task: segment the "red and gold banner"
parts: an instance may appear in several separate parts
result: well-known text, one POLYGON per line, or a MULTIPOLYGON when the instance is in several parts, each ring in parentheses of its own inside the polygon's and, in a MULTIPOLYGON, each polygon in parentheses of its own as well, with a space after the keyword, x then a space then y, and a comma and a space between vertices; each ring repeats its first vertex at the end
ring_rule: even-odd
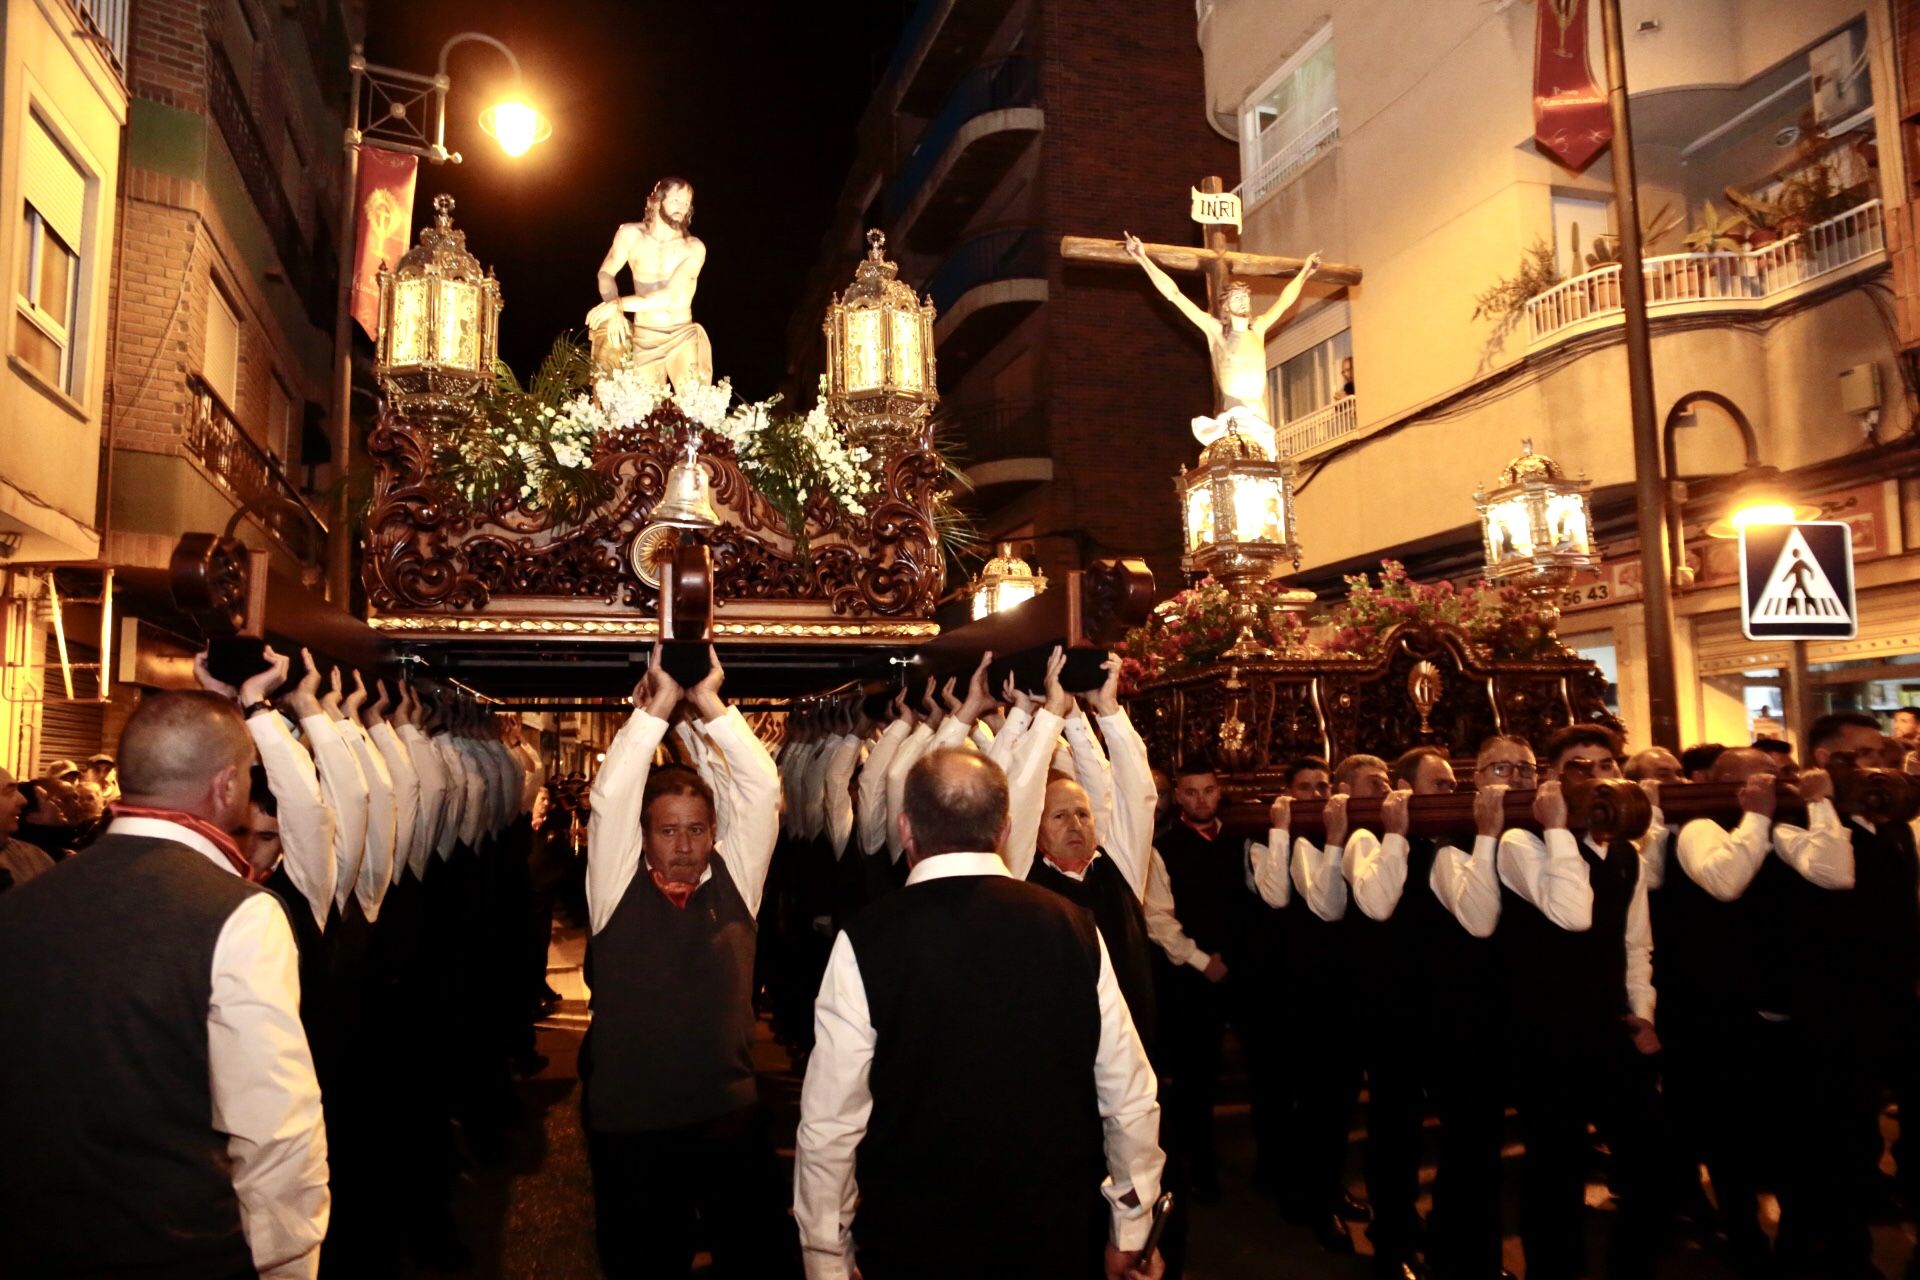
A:
POLYGON ((1583 170, 1611 140, 1611 123, 1606 93, 1595 83, 1589 64, 1587 37, 1587 0, 1536 0, 1537 20, 1534 95, 1535 141, 1542 151, 1572 170, 1583 170))
POLYGON ((370 337, 378 340, 380 325, 377 276, 380 268, 395 266, 408 247, 418 164, 418 157, 372 146, 361 147, 356 195, 357 222, 352 270, 351 313, 370 337))

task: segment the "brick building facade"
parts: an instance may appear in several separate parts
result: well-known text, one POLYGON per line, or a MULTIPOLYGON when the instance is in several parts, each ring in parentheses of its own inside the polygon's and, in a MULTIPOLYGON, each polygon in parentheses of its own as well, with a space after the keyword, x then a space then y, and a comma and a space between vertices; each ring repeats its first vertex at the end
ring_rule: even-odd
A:
POLYGON ((1124 229, 1164 242, 1194 242, 1199 231, 1187 218, 1187 190, 1209 174, 1231 173, 1234 150, 1194 107, 1202 70, 1190 16, 1179 6, 1143 0, 928 0, 914 14, 861 124, 861 146, 805 300, 791 323, 789 374, 794 387, 810 387, 821 366, 820 320, 829 291, 845 287, 869 226, 882 228, 903 275, 936 302, 942 431, 976 487, 967 500, 985 536, 1032 547, 1036 566, 1052 576, 1106 554, 1146 555, 1164 589, 1177 583, 1179 520, 1171 479, 1197 452, 1187 423, 1211 405, 1207 355, 1197 333, 1130 268, 1062 262, 1057 244, 1064 233, 1118 237, 1124 229))

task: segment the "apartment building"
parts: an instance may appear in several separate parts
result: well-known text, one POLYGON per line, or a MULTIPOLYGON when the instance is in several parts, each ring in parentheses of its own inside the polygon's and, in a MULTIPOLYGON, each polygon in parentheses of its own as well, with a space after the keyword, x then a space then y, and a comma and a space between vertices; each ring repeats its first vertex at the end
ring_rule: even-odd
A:
POLYGON ((1206 355, 1190 328, 1128 268, 1062 264, 1057 245, 1063 233, 1118 237, 1124 229, 1161 242, 1196 242, 1198 229, 1187 220, 1187 189, 1209 175, 1230 173, 1234 152, 1194 107, 1203 83, 1189 15, 1181 6, 1146 0, 922 0, 860 125, 859 152, 790 335, 789 383, 808 392, 824 362, 820 325, 828 295, 850 281, 868 227, 881 228, 901 272, 936 303, 941 432, 974 487, 967 500, 985 537, 1030 546, 1038 567, 1052 576, 1106 554, 1145 554, 1164 583, 1177 575, 1179 530, 1171 477, 1194 456, 1188 420, 1210 406, 1206 355))
MULTIPOLYGON (((1473 497, 1525 441, 1591 482, 1606 566, 1562 595, 1561 636, 1616 676, 1621 711, 1638 741, 1648 738, 1633 465, 1610 158, 1573 173, 1533 144, 1532 85, 1535 5, 1461 0, 1382 5, 1366 0, 1198 0, 1207 120, 1238 146, 1249 250, 1300 255, 1313 249, 1364 268, 1364 284, 1327 291, 1269 341, 1271 407, 1285 448, 1297 461, 1305 585, 1337 590, 1340 576, 1395 556, 1426 578, 1471 575, 1482 556, 1473 497)), ((1853 525, 1861 619, 1859 639, 1810 646, 1816 706, 1881 708, 1920 699, 1920 499, 1914 363, 1902 349, 1889 251, 1911 242, 1903 119, 1919 104, 1905 93, 1892 4, 1874 0, 1622 0, 1638 169, 1657 405, 1685 491, 1686 581, 1677 597, 1683 736, 1735 742, 1781 718, 1788 648, 1744 639, 1737 614, 1735 545, 1705 533, 1725 508, 1749 453, 1782 471, 1796 500, 1853 525)), ((1588 5, 1596 75, 1602 75, 1597 5, 1588 5)))

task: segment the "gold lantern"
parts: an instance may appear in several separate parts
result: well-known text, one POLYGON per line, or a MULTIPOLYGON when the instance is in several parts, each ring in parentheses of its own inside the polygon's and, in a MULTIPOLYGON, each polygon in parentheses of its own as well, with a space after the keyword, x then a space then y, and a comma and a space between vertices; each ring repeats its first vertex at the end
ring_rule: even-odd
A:
POLYGON ((434 197, 435 225, 422 230, 418 244, 390 270, 383 267, 378 276, 381 325, 374 366, 377 379, 402 415, 454 417, 470 413, 473 396, 494 381, 501 299, 497 280, 466 250, 464 233, 451 227, 452 197, 442 194, 434 197))
POLYGON ((1261 446, 1232 427, 1202 451, 1197 466, 1180 472, 1175 485, 1181 501, 1184 538, 1183 570, 1211 575, 1225 585, 1233 599, 1239 634, 1225 656, 1235 659, 1267 655, 1255 632, 1259 616, 1254 594, 1260 593, 1266 606, 1302 610, 1316 599, 1311 591, 1269 588, 1286 561, 1297 569, 1302 550, 1295 539, 1291 460, 1271 458, 1261 446))
POLYGON ((1491 492, 1477 491, 1474 496, 1482 527, 1488 579, 1516 584, 1535 597, 1550 616, 1556 613, 1552 598, 1579 570, 1596 568, 1600 562, 1593 543, 1588 481, 1570 480, 1553 460, 1534 451, 1531 439, 1525 439, 1522 453, 1503 470, 1500 485, 1491 492))
POLYGON ((1012 544, 1002 543, 996 556, 988 561, 972 586, 972 616, 976 621, 1019 605, 1045 591, 1046 581, 1044 575, 1035 572, 1026 560, 1014 554, 1012 544))
POLYGON ((918 430, 938 402, 933 334, 934 308, 897 277, 898 266, 884 257, 885 235, 876 228, 866 233, 870 248, 845 293, 832 297, 824 321, 827 349, 827 398, 832 417, 863 437, 879 432, 901 434, 918 430))

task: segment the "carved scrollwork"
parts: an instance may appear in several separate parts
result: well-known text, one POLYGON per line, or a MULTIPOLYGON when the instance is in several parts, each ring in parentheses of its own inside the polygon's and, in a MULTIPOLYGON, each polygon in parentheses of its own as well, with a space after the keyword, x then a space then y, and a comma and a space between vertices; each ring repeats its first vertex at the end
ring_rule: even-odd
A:
MULTIPOLYGON (((646 424, 606 434, 598 441, 592 466, 608 477, 613 496, 591 519, 567 529, 555 526, 549 513, 528 509, 505 493, 477 511, 434 480, 429 429, 385 413, 371 434, 368 449, 377 467, 374 503, 367 521, 365 579, 370 601, 381 612, 482 609, 501 596, 605 601, 649 610, 657 593, 639 577, 625 552, 665 490, 667 475, 693 426, 667 403, 646 424)), ((780 514, 743 472, 728 440, 707 436, 699 448, 722 524, 697 536, 712 549, 716 592, 720 599, 817 602, 847 617, 927 617, 932 611, 946 569, 931 510, 946 481, 945 464, 924 440, 904 442, 901 454, 886 460, 866 516, 849 516, 824 492, 814 492, 805 508, 811 555, 802 560, 780 514)))

